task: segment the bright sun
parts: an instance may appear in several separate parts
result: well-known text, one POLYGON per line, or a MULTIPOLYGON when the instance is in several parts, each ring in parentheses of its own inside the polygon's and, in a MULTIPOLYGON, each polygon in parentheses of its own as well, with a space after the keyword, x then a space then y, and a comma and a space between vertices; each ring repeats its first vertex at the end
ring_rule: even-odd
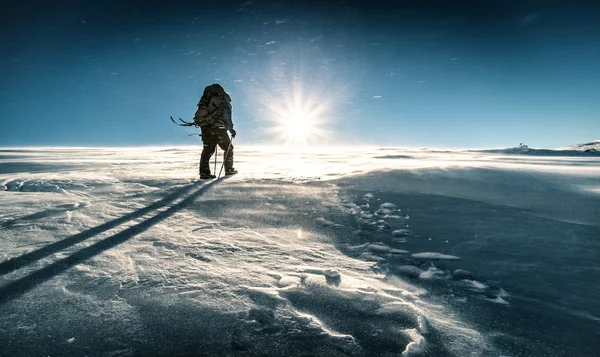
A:
POLYGON ((271 115, 271 120, 275 124, 270 130, 276 134, 281 141, 288 145, 297 146, 303 146, 315 143, 323 142, 327 136, 327 131, 324 127, 326 121, 323 115, 328 107, 325 102, 321 102, 309 97, 305 99, 300 90, 296 89, 291 97, 287 97, 274 102, 270 107, 271 115))

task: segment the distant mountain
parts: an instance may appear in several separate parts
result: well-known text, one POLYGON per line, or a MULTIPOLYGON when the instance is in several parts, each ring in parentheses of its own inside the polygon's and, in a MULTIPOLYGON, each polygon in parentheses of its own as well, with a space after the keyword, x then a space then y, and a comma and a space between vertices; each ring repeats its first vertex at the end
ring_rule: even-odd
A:
POLYGON ((474 150, 477 151, 487 152, 494 153, 506 153, 513 154, 531 153, 537 151, 535 150, 530 148, 526 145, 520 142, 519 146, 515 147, 506 148, 498 149, 474 150))
POLYGON ((515 147, 499 149, 475 150, 474 151, 486 152, 490 153, 513 154, 531 155, 540 156, 581 156, 596 155, 600 154, 600 140, 595 141, 583 144, 577 144, 556 149, 533 149, 522 143, 515 147))
POLYGON ((558 150, 570 150, 581 151, 596 152, 600 152, 600 140, 596 140, 591 142, 580 144, 576 144, 564 147, 559 148, 558 150))

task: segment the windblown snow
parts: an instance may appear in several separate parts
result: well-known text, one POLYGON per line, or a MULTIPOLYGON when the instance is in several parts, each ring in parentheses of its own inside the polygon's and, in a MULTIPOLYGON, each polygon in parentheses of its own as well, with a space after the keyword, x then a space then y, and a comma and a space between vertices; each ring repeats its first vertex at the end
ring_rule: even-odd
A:
POLYGON ((578 349, 580 341, 591 340, 600 315, 596 301, 599 289, 587 283, 599 277, 600 158, 596 156, 551 157, 504 155, 500 153, 412 151, 389 148, 347 149, 306 152, 253 147, 236 149, 236 167, 241 174, 216 181, 197 181, 198 147, 177 148, 87 148, 1 149, 0 159, 0 356, 55 355, 347 356, 515 356, 547 348, 559 355, 591 356, 592 349, 578 349), (535 331, 534 321, 559 322, 569 331, 535 331), (557 284, 552 290, 543 283, 544 278, 557 284))

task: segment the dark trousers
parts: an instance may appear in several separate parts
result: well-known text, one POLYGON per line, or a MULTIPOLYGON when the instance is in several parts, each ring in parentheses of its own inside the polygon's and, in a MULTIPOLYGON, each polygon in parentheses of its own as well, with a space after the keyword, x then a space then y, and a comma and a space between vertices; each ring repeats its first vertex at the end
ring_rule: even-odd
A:
POLYGON ((224 160, 224 167, 226 172, 233 169, 233 147, 226 129, 211 127, 201 127, 202 138, 203 144, 203 148, 200 159, 200 166, 199 170, 201 175, 206 174, 211 174, 210 167, 210 160, 212 155, 215 151, 217 144, 223 150, 224 154, 223 158, 224 160))

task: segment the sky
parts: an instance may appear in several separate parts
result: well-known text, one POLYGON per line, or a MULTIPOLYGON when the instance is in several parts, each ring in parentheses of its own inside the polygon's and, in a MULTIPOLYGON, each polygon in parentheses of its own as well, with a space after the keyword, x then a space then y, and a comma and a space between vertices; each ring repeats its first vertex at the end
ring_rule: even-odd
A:
POLYGON ((265 145, 285 143, 346 146, 367 145, 448 148, 510 147, 523 142, 532 147, 552 148, 600 139, 600 4, 594 1, 515 0, 495 1, 374 1, 131 1, 4 1, 0 24, 0 146, 131 146, 200 144, 194 130, 173 125, 168 116, 191 120, 204 87, 219 82, 231 96, 238 143, 265 145), (311 123, 307 128, 286 124, 292 119, 311 123))

